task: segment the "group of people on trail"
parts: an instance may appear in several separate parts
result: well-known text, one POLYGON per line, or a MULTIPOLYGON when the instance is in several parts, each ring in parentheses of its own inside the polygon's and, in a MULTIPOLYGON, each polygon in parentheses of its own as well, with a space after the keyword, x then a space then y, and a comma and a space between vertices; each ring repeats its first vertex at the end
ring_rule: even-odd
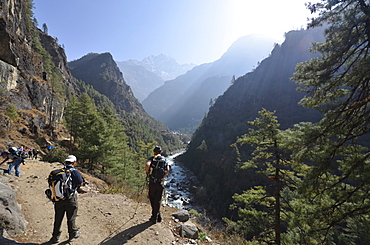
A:
MULTIPOLYGON (((70 155, 64 160, 65 168, 60 170, 55 170, 51 172, 48 179, 49 183, 53 181, 53 175, 60 175, 62 171, 65 174, 70 173, 72 194, 68 194, 69 198, 58 199, 56 191, 50 193, 52 199, 54 203, 54 209, 55 213, 52 237, 49 242, 53 244, 60 242, 61 228, 61 224, 64 216, 66 213, 69 237, 68 242, 73 241, 82 235, 76 225, 76 220, 78 207, 77 196, 77 189, 86 183, 79 172, 74 167, 78 159, 74 155, 70 155)), ((162 151, 160 146, 156 146, 153 151, 154 152, 154 156, 148 158, 145 167, 146 174, 149 179, 149 198, 152 210, 150 220, 154 224, 163 220, 160 211, 161 202, 164 189, 164 180, 167 176, 170 170, 166 160, 161 154, 162 151)))
POLYGON ((32 159, 37 159, 38 157, 39 150, 36 148, 30 148, 28 151, 29 158, 32 159))
MULTIPOLYGON (((73 155, 69 155, 64 161, 64 165, 63 171, 68 172, 69 174, 69 180, 71 184, 68 198, 61 198, 59 201, 53 200, 55 213, 54 217, 54 221, 52 237, 48 243, 58 243, 60 239, 62 220, 66 214, 67 219, 67 223, 69 236, 68 243, 78 238, 81 234, 81 233, 76 225, 76 220, 78 207, 77 196, 77 189, 86 183, 79 172, 74 167, 78 159, 73 155)), ((30 149, 27 154, 23 155, 22 153, 27 151, 22 147, 18 148, 14 147, 10 147, 7 152, 2 150, 1 155, 4 159, 0 164, 1 165, 8 161, 9 161, 9 168, 3 172, 7 174, 11 175, 14 167, 15 171, 15 176, 20 177, 20 165, 25 162, 23 161, 31 155, 29 152, 32 150, 32 159, 37 159, 38 151, 37 149, 30 149)), ((51 198, 53 194, 49 197, 51 198)))
MULTIPOLYGON (((71 242, 80 237, 82 233, 81 232, 76 225, 76 220, 78 208, 77 193, 78 189, 87 183, 79 172, 74 167, 78 159, 73 155, 69 155, 64 161, 64 168, 53 170, 48 177, 49 188, 45 192, 48 198, 53 201, 54 207, 54 220, 52 236, 48 243, 51 244, 59 243, 61 234, 61 225, 65 214, 67 218, 68 235, 68 242, 71 242)), ((160 146, 156 146, 153 151, 154 152, 154 156, 149 157, 146 163, 145 168, 146 173, 149 180, 149 198, 152 210, 150 219, 149 220, 154 224, 163 220, 160 211, 161 202, 164 189, 164 180, 167 176, 170 170, 166 160, 161 154, 162 150, 160 146)), ((11 175, 13 167, 15 170, 15 175, 19 177, 20 173, 19 167, 24 160, 19 154, 20 150, 15 147, 10 147, 7 151, 3 151, 1 155, 4 159, 0 164, 0 165, 11 159, 7 173, 11 175)))

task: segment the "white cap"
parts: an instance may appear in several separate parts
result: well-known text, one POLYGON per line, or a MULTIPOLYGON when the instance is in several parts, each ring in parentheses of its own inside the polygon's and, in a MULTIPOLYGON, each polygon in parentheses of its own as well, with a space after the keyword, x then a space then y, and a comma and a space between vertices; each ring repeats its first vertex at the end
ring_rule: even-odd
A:
POLYGON ((65 160, 65 162, 76 162, 77 160, 77 158, 73 155, 69 155, 65 160))

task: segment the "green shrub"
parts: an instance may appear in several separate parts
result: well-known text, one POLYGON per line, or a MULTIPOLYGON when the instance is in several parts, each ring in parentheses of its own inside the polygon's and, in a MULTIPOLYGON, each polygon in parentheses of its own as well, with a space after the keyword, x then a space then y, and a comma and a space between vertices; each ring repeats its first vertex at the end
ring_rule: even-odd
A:
POLYGON ((50 162, 59 162, 63 163, 67 156, 68 155, 65 149, 57 146, 48 151, 47 154, 42 157, 43 162, 44 161, 50 162))
POLYGON ((195 210, 193 209, 191 209, 190 211, 189 209, 189 214, 194 217, 199 218, 203 215, 199 213, 195 210))
POLYGON ((7 108, 5 114, 6 115, 10 117, 13 122, 17 121, 18 117, 19 119, 19 113, 18 115, 17 109, 14 105, 10 104, 7 108))

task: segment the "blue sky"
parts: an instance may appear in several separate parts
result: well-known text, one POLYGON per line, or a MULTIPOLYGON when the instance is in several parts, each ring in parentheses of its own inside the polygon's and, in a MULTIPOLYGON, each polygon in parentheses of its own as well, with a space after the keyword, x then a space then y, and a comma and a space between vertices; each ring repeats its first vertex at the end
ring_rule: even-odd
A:
POLYGON ((91 52, 97 53, 110 52, 116 61, 122 61, 130 59, 142 60, 145 56, 166 54, 175 59, 181 64, 186 63, 200 64, 215 61, 240 37, 254 33, 272 35, 278 43, 282 43, 285 32, 306 27, 307 19, 311 15, 304 5, 307 0, 177 0, 67 0, 60 1, 53 0, 34 0, 34 16, 37 20, 40 30, 45 22, 48 28, 48 34, 58 39, 58 43, 64 46, 68 61, 75 60, 91 52))

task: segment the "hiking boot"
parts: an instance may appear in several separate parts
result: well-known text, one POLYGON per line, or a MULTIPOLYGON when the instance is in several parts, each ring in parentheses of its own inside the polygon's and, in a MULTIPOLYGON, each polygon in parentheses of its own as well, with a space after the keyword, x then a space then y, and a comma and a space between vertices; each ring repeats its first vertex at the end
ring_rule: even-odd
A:
POLYGON ((155 217, 152 216, 149 220, 150 221, 154 224, 156 224, 157 221, 155 217))
POLYGON ((59 242, 60 241, 59 237, 52 237, 49 241, 48 243, 50 244, 54 244, 59 242))
POLYGON ((72 237, 71 235, 69 239, 68 242, 72 242, 73 241, 79 237, 81 236, 82 232, 78 231, 74 233, 72 233, 72 237))
POLYGON ((157 222, 161 222, 162 220, 162 216, 159 214, 157 218, 157 222))

